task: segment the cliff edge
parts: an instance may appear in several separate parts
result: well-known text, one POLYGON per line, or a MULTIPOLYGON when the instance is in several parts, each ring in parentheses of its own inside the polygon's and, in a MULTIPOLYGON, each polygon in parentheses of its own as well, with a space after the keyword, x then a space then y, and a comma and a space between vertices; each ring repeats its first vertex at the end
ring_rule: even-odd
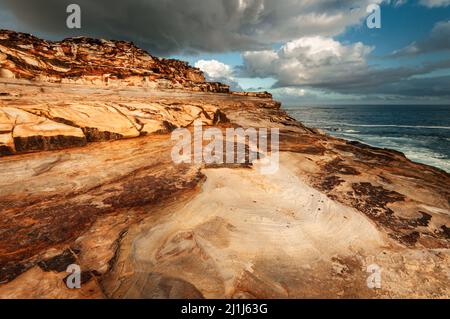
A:
POLYGON ((401 153, 327 136, 292 119, 268 93, 232 93, 226 86, 205 81, 202 73, 183 62, 156 58, 127 42, 73 38, 53 43, 10 31, 0 31, 0 178, 0 298, 406 298, 449 298, 450 244, 450 175, 438 169, 410 161, 401 153), (264 176, 258 169, 265 157, 236 164, 174 163, 171 155, 175 142, 170 134, 177 128, 185 128, 192 133, 194 121, 223 132, 230 128, 279 128, 279 170, 264 176), (81 269, 81 289, 69 289, 67 285, 67 267, 76 264, 81 269), (368 284, 373 268, 381 271, 380 282, 368 284))

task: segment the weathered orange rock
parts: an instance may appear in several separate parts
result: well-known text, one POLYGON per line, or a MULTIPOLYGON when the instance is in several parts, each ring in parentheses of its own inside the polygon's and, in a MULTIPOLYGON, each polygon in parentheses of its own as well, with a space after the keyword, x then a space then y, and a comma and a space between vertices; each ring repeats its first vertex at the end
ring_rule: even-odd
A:
POLYGON ((81 38, 52 43, 21 34, 3 31, 0 35, 0 59, 15 78, 0 78, 0 153, 7 156, 0 157, 0 298, 300 298, 304 297, 333 298, 449 298, 448 274, 450 269, 450 175, 438 169, 412 162, 399 152, 376 148, 327 136, 294 120, 266 93, 215 94, 224 86, 204 82, 195 69, 191 75, 182 62, 160 60, 143 53, 129 43, 81 38), (257 169, 261 162, 217 165, 175 164, 171 158, 172 142, 170 131, 177 127, 191 127, 195 119, 222 130, 232 127, 276 128, 280 130, 280 167, 273 175, 261 175, 257 169), (67 266, 76 263, 82 268, 82 289, 72 291, 65 284, 67 266), (370 289, 367 285, 368 267, 374 265, 382 268, 382 289, 370 289), (188 90, 151 90, 139 83, 163 81, 167 87, 194 85, 188 90), (148 78, 143 69, 133 70, 133 55, 137 66, 159 66, 148 78), (114 82, 114 76, 126 80, 114 82))
POLYGON ((152 56, 132 43, 123 41, 100 40, 82 37, 70 38, 57 42, 52 42, 39 39, 31 35, 5 30, 0 30, 0 78, 18 78, 60 83, 85 84, 117 86, 132 86, 156 88, 197 90, 221 93, 229 93, 229 87, 220 83, 208 83, 199 69, 191 67, 185 62, 171 59, 162 59, 152 56))
POLYGON ((127 138, 134 138, 142 135, 167 133, 176 128, 188 126, 198 119, 206 125, 211 125, 228 120, 214 103, 191 101, 187 103, 168 101, 145 101, 146 92, 134 93, 138 97, 133 97, 133 91, 111 96, 110 90, 92 95, 96 89, 82 84, 74 89, 72 84, 63 84, 59 86, 43 83, 39 84, 38 93, 35 86, 24 86, 22 81, 17 80, 10 83, 0 83, 0 90, 7 95, 0 97, 0 156, 37 151, 60 149, 85 145, 86 143, 127 138))

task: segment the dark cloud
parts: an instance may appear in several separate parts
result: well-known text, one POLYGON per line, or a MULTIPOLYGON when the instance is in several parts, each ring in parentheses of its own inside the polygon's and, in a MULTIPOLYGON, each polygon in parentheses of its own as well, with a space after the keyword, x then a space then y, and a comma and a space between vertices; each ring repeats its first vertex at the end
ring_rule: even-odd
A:
POLYGON ((426 75, 434 71, 443 69, 450 68, 450 60, 428 63, 415 67, 404 67, 384 68, 368 67, 365 72, 357 73, 353 74, 349 72, 341 81, 318 83, 313 83, 309 86, 346 94, 393 94, 413 96, 450 96, 450 87, 447 82, 439 83, 440 79, 445 81, 446 77, 429 77, 417 78, 426 75))
POLYGON ((406 47, 401 49, 394 52, 390 57, 400 57, 416 55, 444 51, 450 51, 450 20, 448 21, 443 21, 436 24, 427 38, 414 42, 406 47))
POLYGON ((382 86, 379 91, 387 95, 408 96, 415 97, 419 97, 450 98, 450 76, 438 76, 434 77, 412 78, 400 82, 390 83, 382 86))
POLYGON ((345 1, 331 0, 278 0, 156 0, 41 0, 37 1, 23 0, 3 0, 2 10, 7 10, 13 13, 21 24, 26 25, 28 30, 39 35, 47 35, 53 37, 63 37, 83 34, 88 36, 130 40, 156 54, 184 53, 201 51, 210 52, 256 50, 269 47, 275 43, 284 42, 307 35, 316 34, 329 36, 339 34, 348 26, 359 22, 366 15, 365 8, 368 3, 377 2, 381 0, 349 0, 345 1), (78 3, 82 9, 82 29, 73 31, 66 28, 65 23, 67 15, 66 8, 69 3, 78 3))
MULTIPOLYGON (((331 39, 336 35, 341 34, 347 27, 361 22, 366 16, 366 6, 370 3, 380 3, 381 0, 212 0, 43 0, 38 1, 22 0, 0 0, 1 16, 7 18, 0 21, 0 26, 17 26, 20 31, 33 33, 38 36, 53 39, 60 39, 64 37, 83 35, 99 38, 119 39, 131 41, 157 55, 184 54, 204 52, 244 51, 244 64, 239 70, 238 74, 226 71, 224 75, 214 73, 214 65, 208 64, 207 76, 213 80, 221 80, 238 88, 236 77, 268 77, 277 79, 276 88, 310 88, 324 92, 335 92, 343 94, 401 94, 420 96, 448 96, 448 78, 416 78, 436 70, 450 68, 448 61, 411 67, 380 68, 367 63, 372 48, 361 43, 343 44, 331 39), (71 30, 66 27, 66 6, 72 3, 80 4, 82 11, 82 30, 71 30), (272 50, 273 44, 285 43, 281 50, 272 50)), ((415 42, 393 55, 406 56, 450 49, 450 21, 445 21, 436 25, 428 38, 415 42)), ((392 2, 399 5, 405 1, 400 0, 392 2)), ((300 91, 306 98, 308 93, 300 91)))

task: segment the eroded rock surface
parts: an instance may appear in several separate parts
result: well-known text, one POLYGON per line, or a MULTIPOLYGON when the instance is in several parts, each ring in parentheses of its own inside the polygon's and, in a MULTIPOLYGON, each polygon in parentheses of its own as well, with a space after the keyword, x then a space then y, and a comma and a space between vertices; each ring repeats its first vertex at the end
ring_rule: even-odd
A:
POLYGON ((6 95, 0 98, 0 156, 37 151, 61 149, 86 145, 87 143, 136 137, 153 133, 162 134, 170 132, 174 129, 191 125, 196 120, 200 120, 206 125, 211 125, 229 121, 216 104, 207 102, 207 97, 200 101, 192 99, 186 103, 182 100, 163 98, 147 102, 145 97, 154 95, 143 91, 100 90, 91 87, 63 85, 58 87, 43 83, 36 87, 19 81, 10 83, 0 83, 0 92, 14 91, 17 95, 6 95))
MULTIPOLYGON (((329 137, 292 119, 266 94, 223 94, 204 92, 147 89, 143 86, 75 84, 71 82, 56 84, 44 76, 44 81, 24 81, 29 73, 35 80, 40 72, 11 59, 12 53, 0 55, 4 66, 0 86, 0 160, 0 298, 301 298, 305 297, 354 298, 405 297, 449 298, 448 276, 450 269, 450 175, 438 169, 410 161, 401 153, 329 137), (191 129, 195 119, 221 130, 232 127, 280 128, 280 167, 274 175, 261 175, 258 168, 263 162, 217 165, 191 164, 176 165, 171 158, 171 130, 182 127, 191 129), (82 289, 67 289, 67 268, 70 264, 80 265, 82 272, 82 289), (368 269, 372 264, 382 268, 381 290, 367 287, 368 269)), ((114 70, 136 66, 114 48, 124 46, 139 56, 143 53, 125 43, 74 39, 55 44, 3 31, 0 52, 6 47, 28 64, 55 63, 42 58, 49 49, 69 60, 51 75, 70 79, 65 73, 80 67, 81 77, 89 73, 86 62, 99 64, 108 52, 114 70), (19 37, 13 46, 11 36, 19 37)), ((136 59, 144 70, 160 60, 140 60, 136 59)), ((185 71, 174 61, 174 75, 185 71)), ((195 76, 188 81, 203 82, 195 76)))
POLYGON ((40 39, 28 34, 4 30, 0 30, 0 78, 14 78, 36 80, 59 83, 84 84, 118 86, 134 86, 152 88, 183 89, 221 93, 229 93, 229 87, 223 84, 207 82, 203 74, 199 69, 191 67, 185 62, 171 59, 162 59, 153 56, 129 42, 87 38, 83 37, 70 38, 57 42, 53 42, 40 39))

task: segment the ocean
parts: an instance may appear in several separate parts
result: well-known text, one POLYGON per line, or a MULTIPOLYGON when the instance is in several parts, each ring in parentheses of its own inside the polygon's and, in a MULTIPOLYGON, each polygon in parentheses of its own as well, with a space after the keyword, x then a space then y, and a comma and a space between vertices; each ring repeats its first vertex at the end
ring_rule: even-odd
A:
POLYGON ((340 106, 311 106, 283 107, 291 116, 308 126, 318 128, 330 135, 349 140, 359 141, 373 146, 397 150, 404 153, 410 160, 431 165, 450 172, 450 106, 434 105, 356 105, 340 106))

